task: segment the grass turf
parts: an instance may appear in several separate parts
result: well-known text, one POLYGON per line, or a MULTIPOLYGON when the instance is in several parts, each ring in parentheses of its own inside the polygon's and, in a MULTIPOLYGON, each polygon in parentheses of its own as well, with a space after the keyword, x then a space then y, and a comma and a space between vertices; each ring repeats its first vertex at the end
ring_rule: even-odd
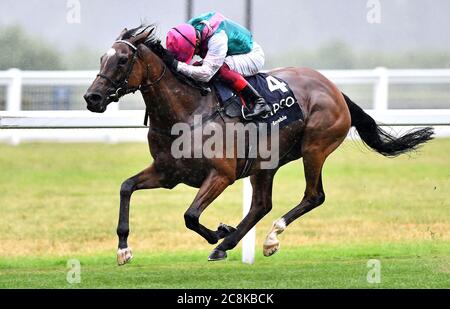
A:
POLYGON ((206 262, 204 252, 180 252, 149 254, 141 253, 129 264, 123 267, 116 267, 113 254, 101 254, 94 256, 77 257, 81 264, 80 283, 69 284, 66 279, 67 273, 70 269, 67 265, 68 257, 53 257, 0 259, 0 288, 207 288, 275 288, 279 289, 288 288, 450 288, 450 268, 448 254, 450 248, 448 244, 432 241, 422 243, 387 245, 318 246, 290 249, 269 258, 258 257, 254 265, 241 264, 239 251, 232 252, 227 262, 206 262), (367 264, 370 258, 380 260, 381 274, 380 283, 368 283, 367 275, 371 268, 367 264))
MULTIPOLYGON (((118 268, 114 264, 115 233, 118 211, 118 193, 121 181, 142 169, 151 161, 145 144, 24 144, 17 147, 0 144, 0 242, 0 287, 144 287, 171 288, 175 287, 234 288, 359 287, 450 287, 449 263, 450 225, 450 188, 450 139, 439 139, 429 143, 418 153, 394 159, 386 159, 363 148, 359 142, 348 141, 327 160, 324 170, 324 183, 327 200, 325 204, 291 225, 280 237, 282 250, 271 258, 262 258, 260 247, 272 221, 287 212, 299 202, 304 188, 302 166, 297 162, 287 165, 277 174, 274 191, 274 209, 257 226, 257 260, 253 267, 239 263, 239 250, 231 251, 227 263, 207 263, 206 258, 212 247, 197 235, 184 227, 183 214, 195 195, 196 189, 180 186, 171 191, 157 190, 136 192, 132 198, 130 244, 136 254, 133 264, 118 268), (70 258, 80 259, 82 267, 82 284, 70 286, 66 281, 66 261, 70 258), (370 285, 366 282, 367 262, 370 258, 380 259, 382 267, 382 284, 370 285)), ((227 190, 202 216, 202 223, 214 229, 220 221, 237 226, 242 212, 242 183, 238 182, 227 190)))

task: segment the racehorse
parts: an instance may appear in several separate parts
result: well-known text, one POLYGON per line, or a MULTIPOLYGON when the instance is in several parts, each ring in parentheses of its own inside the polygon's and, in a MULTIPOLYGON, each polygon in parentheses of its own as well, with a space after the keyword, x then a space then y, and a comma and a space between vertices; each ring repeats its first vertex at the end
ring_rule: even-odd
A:
MULTIPOLYGON (((132 254, 127 242, 129 231, 129 207, 132 193, 137 190, 159 188, 173 189, 177 184, 183 183, 200 189, 184 215, 186 227, 198 233, 210 244, 216 244, 222 239, 209 256, 209 260, 221 260, 227 257, 226 251, 234 248, 250 229, 272 209, 272 189, 274 176, 280 167, 291 161, 303 158, 306 187, 301 202, 274 223, 263 244, 263 254, 268 257, 278 250, 280 244, 277 236, 296 219, 324 203, 325 195, 322 183, 322 168, 327 157, 343 142, 352 126, 356 128, 363 142, 376 152, 388 157, 393 157, 415 149, 419 145, 432 139, 433 128, 414 129, 398 138, 386 132, 367 114, 338 89, 332 82, 315 70, 307 68, 281 68, 267 72, 287 82, 292 90, 304 115, 304 119, 279 130, 279 161, 275 168, 261 169, 262 158, 257 157, 246 175, 250 176, 253 192, 250 211, 235 228, 223 224, 215 231, 206 227, 199 222, 200 215, 226 188, 243 176, 242 172, 246 164, 245 158, 232 157, 196 158, 174 158, 171 152, 171 146, 176 136, 171 135, 171 129, 177 122, 193 125, 194 115, 212 115, 218 113, 218 102, 214 92, 203 96, 198 89, 180 80, 177 73, 168 68, 162 60, 166 51, 161 45, 155 34, 156 25, 138 27, 130 30, 124 29, 110 49, 101 59, 100 71, 84 96, 90 111, 100 113, 105 111, 108 104, 131 92, 139 90, 142 94, 150 124, 147 138, 150 152, 154 160, 151 165, 122 183, 120 191, 120 210, 117 234, 119 239, 117 257, 118 264, 123 265, 131 260, 132 254)), ((221 115, 207 120, 222 128, 228 123, 237 123, 241 119, 221 115)))

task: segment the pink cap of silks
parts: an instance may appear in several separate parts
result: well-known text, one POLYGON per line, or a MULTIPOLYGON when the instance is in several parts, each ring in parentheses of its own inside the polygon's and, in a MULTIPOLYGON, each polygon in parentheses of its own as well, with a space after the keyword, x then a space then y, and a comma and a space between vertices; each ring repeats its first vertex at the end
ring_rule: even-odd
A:
POLYGON ((195 29, 192 25, 188 24, 181 24, 171 29, 168 33, 166 39, 166 46, 169 51, 174 54, 175 58, 179 61, 185 62, 189 62, 193 58, 195 50, 196 40, 196 33, 195 29))

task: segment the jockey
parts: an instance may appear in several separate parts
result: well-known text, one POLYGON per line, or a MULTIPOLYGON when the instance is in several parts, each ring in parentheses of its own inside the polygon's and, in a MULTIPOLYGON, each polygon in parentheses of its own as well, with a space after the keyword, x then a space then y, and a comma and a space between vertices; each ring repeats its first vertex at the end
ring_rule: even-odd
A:
POLYGON ((192 19, 187 23, 176 26, 167 33, 166 46, 170 53, 165 57, 165 61, 179 72, 196 80, 208 83, 216 74, 228 85, 240 94, 249 107, 254 107, 245 117, 252 118, 265 115, 270 112, 270 108, 262 96, 247 82, 243 76, 251 76, 256 74, 262 69, 265 60, 263 51, 259 44, 253 41, 252 34, 245 28, 226 18, 221 13, 211 12, 192 19), (203 60, 189 65, 194 55, 200 56, 203 60))

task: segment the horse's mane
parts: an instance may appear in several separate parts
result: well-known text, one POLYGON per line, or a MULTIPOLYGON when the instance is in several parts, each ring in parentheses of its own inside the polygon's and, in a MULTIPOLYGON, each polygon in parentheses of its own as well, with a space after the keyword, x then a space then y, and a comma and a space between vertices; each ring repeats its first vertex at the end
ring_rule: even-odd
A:
MULTIPOLYGON (((129 39, 132 37, 136 36, 146 30, 151 29, 150 35, 147 38, 142 44, 143 44, 153 51, 156 55, 162 59, 164 59, 164 55, 170 52, 162 46, 160 38, 158 38, 157 31, 158 28, 156 24, 141 24, 140 26, 126 31, 121 38, 123 40, 129 39)), ((209 92, 209 85, 206 83, 200 82, 188 77, 177 71, 171 66, 167 66, 171 71, 174 76, 181 82, 199 90, 203 94, 201 95, 205 95, 209 92)))

